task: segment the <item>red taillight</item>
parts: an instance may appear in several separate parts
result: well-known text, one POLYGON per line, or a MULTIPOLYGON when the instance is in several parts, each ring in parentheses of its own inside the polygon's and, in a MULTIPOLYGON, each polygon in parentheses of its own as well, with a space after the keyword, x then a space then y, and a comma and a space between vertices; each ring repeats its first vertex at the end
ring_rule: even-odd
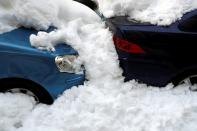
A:
POLYGON ((117 48, 125 52, 131 53, 134 54, 145 54, 145 51, 138 45, 131 42, 129 42, 120 38, 116 36, 114 36, 113 39, 115 44, 117 48))

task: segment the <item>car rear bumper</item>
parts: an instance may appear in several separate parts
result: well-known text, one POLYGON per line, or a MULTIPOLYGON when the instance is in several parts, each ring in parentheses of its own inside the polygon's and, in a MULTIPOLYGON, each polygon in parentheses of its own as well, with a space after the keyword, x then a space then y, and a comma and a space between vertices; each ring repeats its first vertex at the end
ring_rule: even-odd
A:
POLYGON ((119 58, 120 62, 120 66, 121 66, 123 70, 123 74, 125 77, 125 81, 128 81, 134 79, 138 80, 138 81, 152 86, 163 87, 167 85, 172 79, 176 73, 177 70, 174 67, 172 63, 164 62, 163 62, 160 60, 159 60, 148 58, 142 55, 136 55, 125 53, 121 51, 118 51, 119 58))

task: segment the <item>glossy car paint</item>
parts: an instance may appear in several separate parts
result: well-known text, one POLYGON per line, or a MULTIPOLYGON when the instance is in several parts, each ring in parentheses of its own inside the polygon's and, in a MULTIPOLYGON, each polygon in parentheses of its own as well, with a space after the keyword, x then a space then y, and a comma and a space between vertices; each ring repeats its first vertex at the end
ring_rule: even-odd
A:
MULTIPOLYGON (((169 26, 160 26, 152 25, 148 23, 140 23, 133 20, 131 22, 126 18, 128 17, 120 16, 108 19, 107 20, 107 24, 115 36, 127 41, 134 43, 140 46, 145 52, 144 54, 134 54, 125 52, 117 48, 118 56, 119 54, 120 64, 124 71, 124 75, 126 78, 126 80, 136 79, 144 83, 155 86, 164 86, 170 82, 175 82, 179 76, 184 76, 182 75, 188 72, 192 73, 196 73, 197 67, 197 62, 194 57, 197 56, 197 31, 193 30, 194 31, 185 30, 183 26, 184 23, 193 20, 197 22, 197 9, 191 12, 184 15, 182 19, 174 23, 169 26)), ((196 23, 196 29, 197 25, 196 23)))
POLYGON ((83 74, 60 73, 55 63, 55 57, 59 55, 63 56, 66 55, 75 55, 78 53, 74 49, 69 46, 65 44, 60 44, 56 47, 56 51, 54 52, 42 51, 35 48, 31 47, 29 40, 29 36, 32 34, 37 34, 37 31, 32 29, 20 28, 0 35, 0 63, 1 61, 0 68, 0 79, 9 78, 20 78, 32 81, 40 85, 45 88, 52 97, 55 98, 68 88, 69 90, 72 86, 82 84, 85 78, 83 74))
POLYGON ((95 1, 87 0, 73 0, 85 5, 93 10, 96 10, 98 7, 96 2, 95 1))

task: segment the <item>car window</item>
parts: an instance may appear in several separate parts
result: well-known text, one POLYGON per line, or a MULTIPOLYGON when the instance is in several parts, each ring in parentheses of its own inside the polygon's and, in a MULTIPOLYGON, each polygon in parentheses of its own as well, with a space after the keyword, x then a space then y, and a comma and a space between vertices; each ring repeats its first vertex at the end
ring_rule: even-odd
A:
POLYGON ((197 34, 197 15, 195 16, 194 16, 190 18, 186 19, 188 20, 181 21, 179 25, 179 29, 186 32, 196 32, 197 34))

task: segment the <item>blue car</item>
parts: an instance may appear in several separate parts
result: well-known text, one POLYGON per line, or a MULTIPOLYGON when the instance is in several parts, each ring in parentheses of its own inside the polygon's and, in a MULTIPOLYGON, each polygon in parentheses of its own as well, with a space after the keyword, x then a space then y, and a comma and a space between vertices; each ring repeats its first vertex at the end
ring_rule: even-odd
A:
POLYGON ((21 27, 10 32, 5 33, 0 35, 0 62, 1 60, 0 69, 0 92, 23 93, 32 96, 38 102, 49 104, 53 103, 53 100, 64 91, 71 88, 72 86, 76 86, 83 83, 85 78, 84 72, 82 67, 75 69, 74 62, 77 58, 77 53, 74 49, 69 46, 65 44, 59 44, 56 48, 55 52, 42 51, 35 48, 31 47, 29 40, 29 36, 32 34, 37 34, 37 30, 29 29, 21 27))
POLYGON ((183 83, 191 84, 192 85, 197 83, 197 61, 195 57, 197 56, 197 10, 193 10, 182 17, 182 19, 168 26, 160 26, 152 25, 149 23, 141 23, 137 21, 133 20, 128 20, 128 16, 117 16, 106 20, 107 25, 114 34, 114 43, 116 47, 119 56, 120 62, 121 67, 123 68, 125 79, 127 81, 132 79, 136 79, 140 82, 155 86, 163 87, 172 82, 176 85, 183 83))

